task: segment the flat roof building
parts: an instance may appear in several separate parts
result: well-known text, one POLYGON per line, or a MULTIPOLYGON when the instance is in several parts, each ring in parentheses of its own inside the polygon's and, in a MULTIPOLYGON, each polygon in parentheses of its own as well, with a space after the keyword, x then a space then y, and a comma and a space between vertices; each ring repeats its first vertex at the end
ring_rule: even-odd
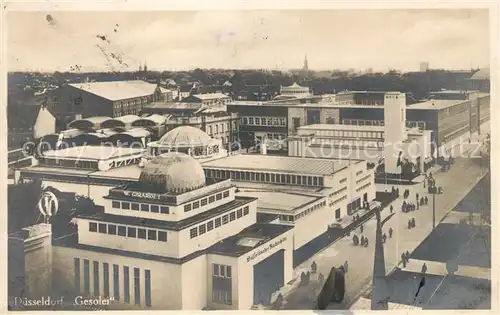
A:
MULTIPOLYGON (((293 225, 257 223, 257 198, 236 196, 236 188, 229 180, 215 181, 206 179, 201 165, 190 156, 180 153, 169 153, 154 159, 142 169, 138 181, 111 188, 105 196, 105 205, 87 209, 73 220, 77 227, 77 237, 69 234, 44 245, 54 258, 50 274, 58 283, 58 287, 69 296, 82 296, 97 299, 113 299, 108 303, 110 309, 193 310, 209 309, 247 310, 256 304, 268 304, 273 293, 293 278, 293 225)), ((36 267, 42 256, 28 255, 26 261, 36 267)), ((45 292, 49 293, 48 285, 45 292)))

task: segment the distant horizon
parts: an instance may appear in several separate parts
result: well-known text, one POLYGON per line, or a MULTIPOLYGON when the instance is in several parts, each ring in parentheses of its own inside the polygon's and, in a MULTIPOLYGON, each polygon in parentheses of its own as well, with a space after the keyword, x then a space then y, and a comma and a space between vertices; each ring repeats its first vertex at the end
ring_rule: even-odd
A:
POLYGON ((12 72, 66 72, 76 68, 83 72, 134 72, 146 63, 152 71, 189 71, 197 68, 206 69, 289 71, 302 68, 307 54, 309 70, 320 71, 355 68, 361 71, 372 68, 374 72, 386 72, 392 69, 403 72, 418 71, 421 62, 428 62, 431 69, 465 69, 482 68, 489 64, 489 13, 487 9, 441 9, 415 10, 350 10, 214 11, 83 11, 56 11, 50 14, 37 11, 11 11, 7 16, 7 31, 8 69, 12 72))

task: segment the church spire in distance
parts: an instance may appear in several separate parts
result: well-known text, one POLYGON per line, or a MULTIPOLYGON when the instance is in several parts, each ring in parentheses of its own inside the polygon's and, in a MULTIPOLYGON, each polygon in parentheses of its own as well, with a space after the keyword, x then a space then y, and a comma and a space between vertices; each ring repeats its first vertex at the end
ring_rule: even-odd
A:
POLYGON ((306 74, 309 70, 308 65, 308 61, 307 54, 305 54, 303 68, 303 70, 306 74))

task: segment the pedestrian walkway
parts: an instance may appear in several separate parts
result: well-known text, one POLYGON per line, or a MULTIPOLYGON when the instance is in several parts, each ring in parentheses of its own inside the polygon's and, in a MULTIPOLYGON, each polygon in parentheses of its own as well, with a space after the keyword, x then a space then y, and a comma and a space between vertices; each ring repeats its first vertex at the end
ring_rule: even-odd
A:
MULTIPOLYGON (((346 309, 364 292, 370 288, 373 266, 374 247, 376 220, 372 218, 363 224, 364 228, 362 235, 369 238, 369 247, 353 246, 352 236, 356 233, 360 238, 361 234, 359 227, 348 236, 341 239, 298 266, 300 270, 308 270, 314 260, 317 265, 318 271, 326 275, 333 266, 339 266, 347 260, 349 264, 349 271, 346 276, 346 294, 344 303, 330 306, 331 308, 346 309)), ((415 195, 418 191, 420 196, 429 196, 429 202, 427 206, 423 206, 418 210, 406 213, 402 213, 400 209, 404 199, 401 197, 392 202, 395 214, 383 225, 384 233, 388 235, 388 231, 391 227, 394 232, 392 238, 388 238, 384 248, 387 273, 391 272, 396 265, 400 263, 401 253, 407 251, 411 253, 432 231, 432 197, 428 195, 427 190, 422 184, 394 186, 400 189, 400 196, 405 189, 410 189, 410 201, 415 203, 415 195), (408 231, 407 224, 408 220, 413 217, 416 221, 416 227, 408 231)), ((477 164, 468 159, 458 159, 449 171, 444 173, 438 172, 432 174, 438 185, 444 187, 444 194, 436 196, 436 224, 464 198, 481 177, 481 173, 477 164)), ((311 305, 302 304, 301 290, 292 290, 283 295, 286 309, 310 309, 311 305)), ((388 206, 381 212, 382 220, 391 214, 388 206)), ((300 277, 300 272, 296 272, 294 277, 300 277)), ((377 191, 382 190, 377 185, 377 191)), ((387 188, 390 191, 392 185, 387 188)))
MULTIPOLYGON (((434 261, 430 261, 415 259, 410 259, 405 268, 401 270, 416 273, 421 273, 423 264, 425 263, 427 268, 426 274, 441 276, 445 276, 448 274, 446 266, 446 263, 438 262, 434 261)), ((488 268, 484 268, 471 266, 459 265, 457 270, 454 275, 474 278, 478 278, 487 280, 491 280, 491 270, 488 268)))
MULTIPOLYGON (((409 305, 396 303, 389 302, 388 305, 388 310, 399 311, 404 311, 408 310, 417 311, 422 310, 422 308, 413 305, 409 305)), ((371 300, 363 297, 360 297, 353 306, 352 309, 359 310, 371 310, 371 300)))

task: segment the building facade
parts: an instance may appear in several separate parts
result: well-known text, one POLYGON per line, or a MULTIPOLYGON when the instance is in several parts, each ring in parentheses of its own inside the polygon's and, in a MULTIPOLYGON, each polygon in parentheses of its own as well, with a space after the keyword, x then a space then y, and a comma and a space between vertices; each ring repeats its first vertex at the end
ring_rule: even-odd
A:
POLYGON ((117 117, 132 114, 139 114, 146 105, 158 100, 162 100, 164 96, 162 91, 159 86, 143 81, 135 80, 133 81, 88 82, 64 85, 55 90, 49 92, 47 97, 48 107, 61 122, 65 124, 77 119, 99 116, 117 117))
MULTIPOLYGON (((292 227, 286 225, 257 223, 256 198, 235 196, 236 187, 229 180, 217 181, 206 180, 203 169, 193 158, 181 153, 170 153, 155 159, 142 169, 138 181, 111 188, 103 197, 103 204, 76 217, 77 237, 70 235, 57 239, 47 246, 52 262, 52 282, 69 297, 74 296, 78 299, 108 301, 106 309, 165 310, 197 310, 206 309, 247 310, 257 303, 267 304, 276 290, 291 280, 293 272, 292 263, 293 244, 292 227)), ((30 257, 27 263, 35 266, 42 256, 30 257)), ((50 285, 46 284, 45 290, 39 290, 42 295, 50 293, 50 285)))

